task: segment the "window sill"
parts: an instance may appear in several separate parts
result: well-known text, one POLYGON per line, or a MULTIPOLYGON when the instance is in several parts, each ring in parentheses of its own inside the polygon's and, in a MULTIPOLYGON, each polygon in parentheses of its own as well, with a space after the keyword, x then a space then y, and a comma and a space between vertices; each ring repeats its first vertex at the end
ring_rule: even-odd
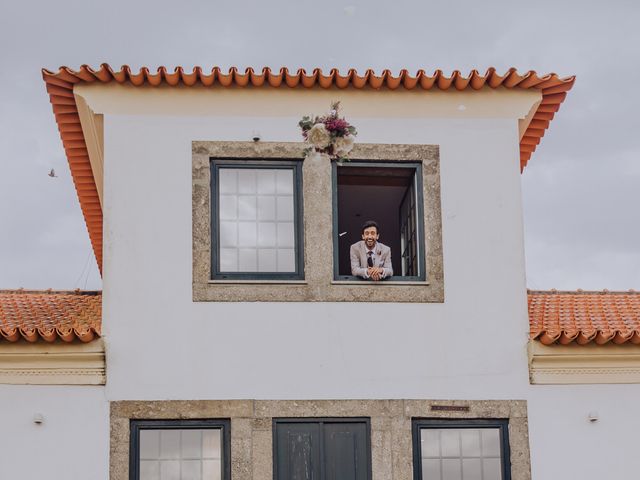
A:
POLYGON ((208 284, 218 285, 225 284, 252 284, 275 285, 307 285, 307 280, 289 280, 263 279, 265 280, 257 279, 236 280, 232 279, 222 279, 220 280, 208 280, 208 284))

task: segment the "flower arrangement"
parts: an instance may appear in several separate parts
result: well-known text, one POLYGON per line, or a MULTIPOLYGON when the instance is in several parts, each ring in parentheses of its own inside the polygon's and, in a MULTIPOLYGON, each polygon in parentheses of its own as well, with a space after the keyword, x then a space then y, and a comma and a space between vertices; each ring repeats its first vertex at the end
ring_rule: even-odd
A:
POLYGON ((343 118, 339 117, 340 102, 338 101, 331 104, 331 108, 328 114, 324 116, 304 116, 299 123, 304 141, 311 145, 305 151, 305 155, 314 150, 319 153, 326 153, 331 159, 346 160, 349 153, 352 150, 357 132, 355 127, 351 125, 343 118))

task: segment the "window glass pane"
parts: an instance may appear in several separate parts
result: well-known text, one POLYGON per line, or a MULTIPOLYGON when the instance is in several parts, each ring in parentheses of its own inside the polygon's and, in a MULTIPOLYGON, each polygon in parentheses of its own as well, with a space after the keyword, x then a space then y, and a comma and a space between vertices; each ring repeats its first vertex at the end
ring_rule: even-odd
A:
POLYGON ((140 459, 155 459, 159 458, 159 452, 160 432, 157 430, 142 430, 140 433, 140 459))
POLYGON ((293 170, 289 169, 280 169, 276 171, 276 175, 277 187, 276 192, 279 194, 293 194, 293 170))
POLYGON ((203 458, 220 459, 222 454, 221 443, 221 430, 216 430, 210 429, 208 430, 203 430, 202 443, 203 458))
POLYGON ((422 480, 440 480, 441 476, 440 459, 422 459, 422 480))
POLYGON ((181 480, 201 480, 201 461, 197 460, 183 460, 181 463, 181 480))
POLYGON ((140 465, 140 480, 158 480, 160 475, 160 462, 156 461, 141 460, 140 465))
POLYGON ((258 272, 277 272, 277 257, 275 249, 260 249, 258 252, 258 272))
POLYGON ((219 187, 220 193, 237 193, 237 170, 231 169, 220 169, 218 174, 219 178, 219 187))
POLYGON ((253 272, 257 271, 257 249, 252 249, 240 248, 239 251, 239 271, 248 271, 253 272))
POLYGON ((238 206, 237 203, 237 196, 233 195, 220 195, 220 220, 236 220, 238 216, 237 211, 238 206))
POLYGON ((258 196, 258 220, 276 220, 276 197, 272 196, 258 196))
POLYGON ((276 247, 276 223, 270 223, 262 222, 258 224, 258 246, 263 247, 276 247))
POLYGON ((150 458, 140 459, 140 480, 220 480, 222 475, 222 429, 183 429, 149 430, 141 429, 140 434, 140 454, 150 458))
POLYGON ((220 460, 204 460, 202 463, 203 466, 202 475, 203 480, 221 480, 221 464, 220 460))
POLYGON ((462 459, 463 480, 483 480, 482 475, 482 460, 478 458, 472 459, 462 459))
POLYGON ((180 458, 180 430, 160 430, 160 459, 176 459, 180 458))
POLYGON ((238 250, 234 248, 221 248, 220 251, 220 259, 219 257, 220 269, 221 271, 232 272, 238 272, 238 250))
POLYGON ((276 173, 274 170, 260 169, 257 172, 257 194, 276 194, 276 173))
POLYGON ((480 444, 480 430, 472 429, 461 429, 460 432, 461 437, 462 455, 466 457, 478 457, 481 455, 480 444))
POLYGON ((442 456, 447 457, 460 456, 459 430, 455 429, 443 429, 441 432, 441 448, 442 456))
POLYGON ((422 457, 440 457, 440 442, 439 440, 440 430, 436 429, 421 429, 421 445, 422 457))
POLYGON ((282 221, 293 221, 294 215, 294 204, 292 194, 287 196, 277 196, 277 220, 282 221))
POLYGON ((257 224, 248 222, 242 222, 238 224, 238 246, 244 247, 249 246, 255 247, 257 244, 257 224))
POLYGON ((277 272, 295 272, 295 253, 294 249, 277 249, 277 272))
POLYGON ((500 457, 500 442, 499 429, 482 429, 482 452, 485 457, 489 456, 500 457))
POLYGON ((198 459, 202 457, 202 432, 198 430, 186 430, 182 432, 181 458, 186 459, 198 459))
POLYGON ((242 195, 238 197, 238 218, 241 220, 255 220, 257 216, 257 197, 255 196, 242 195))
POLYGON ((236 247, 238 243, 238 224, 235 222, 222 221, 220 224, 220 239, 221 247, 236 247))
POLYGON ((502 480, 501 467, 501 463, 500 459, 496 458, 492 458, 488 459, 485 458, 483 461, 483 468, 484 480, 502 480))
POLYGON ((169 461, 164 461, 160 462, 160 480, 180 480, 180 461, 176 460, 171 460, 169 461))
POLYGON ((238 169, 238 193, 243 194, 257 194, 256 177, 256 170, 252 169, 238 169))
POLYGON ((221 272, 276 272, 293 273, 296 269, 295 246, 296 242, 294 219, 295 215, 294 192, 294 172, 292 168, 265 169, 257 168, 237 168, 221 167, 217 170, 220 184, 218 197, 219 233, 219 257, 217 269, 221 272))
POLYGON ((448 459, 444 458, 446 459, 442 459, 442 480, 462 480, 461 473, 461 463, 459 459, 448 459))
POLYGON ((287 222, 288 223, 277 223, 277 243, 279 247, 293 247, 295 238, 294 235, 294 226, 292 222, 291 223, 287 222))
POLYGON ((442 480, 458 479, 465 480, 502 480, 502 463, 500 447, 500 428, 496 427, 478 428, 442 428, 420 427, 420 440, 423 480, 434 478, 442 480), (435 476, 439 467, 441 471, 441 477, 435 476))

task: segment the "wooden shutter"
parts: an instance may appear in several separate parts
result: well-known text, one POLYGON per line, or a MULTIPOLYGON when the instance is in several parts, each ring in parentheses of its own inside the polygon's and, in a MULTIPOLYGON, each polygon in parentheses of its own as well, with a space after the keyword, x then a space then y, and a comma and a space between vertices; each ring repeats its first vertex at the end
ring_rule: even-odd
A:
POLYGON ((276 480, 369 480, 368 427, 364 421, 318 421, 290 422, 285 420, 276 422, 274 453, 276 480))

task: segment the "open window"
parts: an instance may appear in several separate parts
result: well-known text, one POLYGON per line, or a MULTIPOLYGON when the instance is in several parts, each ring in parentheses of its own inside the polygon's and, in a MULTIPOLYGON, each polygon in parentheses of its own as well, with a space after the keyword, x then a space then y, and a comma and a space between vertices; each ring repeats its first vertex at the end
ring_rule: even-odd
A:
POLYGON ((377 222, 379 229, 379 238, 378 242, 390 248, 393 276, 384 279, 396 281, 426 281, 424 258, 424 239, 422 169, 421 163, 395 162, 391 163, 375 162, 350 162, 341 164, 333 163, 334 258, 334 279, 339 280, 362 280, 364 277, 352 275, 351 246, 362 240, 362 227, 364 223, 371 220, 377 222))

